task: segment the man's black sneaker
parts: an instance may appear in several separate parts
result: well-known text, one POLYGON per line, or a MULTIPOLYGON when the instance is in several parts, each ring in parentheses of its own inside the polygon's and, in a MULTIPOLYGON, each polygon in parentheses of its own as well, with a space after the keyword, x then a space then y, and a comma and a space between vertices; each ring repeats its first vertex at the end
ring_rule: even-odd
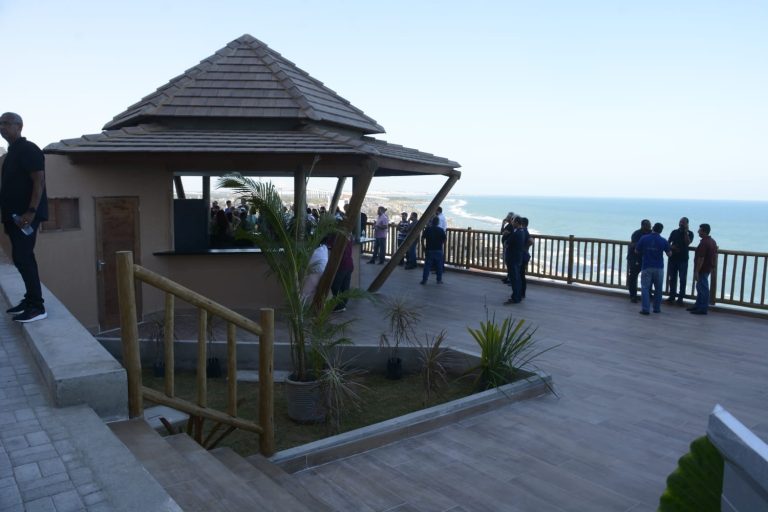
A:
POLYGON ((22 300, 19 304, 6 310, 6 313, 11 314, 17 314, 22 312, 26 309, 27 305, 26 300, 22 300))
POLYGON ((47 314, 43 308, 29 308, 21 313, 12 317, 13 320, 22 323, 28 323, 40 320, 47 318, 47 314))

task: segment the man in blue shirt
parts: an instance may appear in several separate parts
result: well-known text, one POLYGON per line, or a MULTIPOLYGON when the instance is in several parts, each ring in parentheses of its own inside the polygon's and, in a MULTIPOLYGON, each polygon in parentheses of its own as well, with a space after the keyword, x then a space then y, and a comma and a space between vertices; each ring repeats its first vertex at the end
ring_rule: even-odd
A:
POLYGON ((650 305, 650 289, 653 284, 654 289, 653 312, 660 313, 662 297, 662 279, 664 267, 663 254, 671 255, 669 242, 660 236, 664 226, 660 223, 655 223, 651 233, 641 237, 634 250, 642 257, 641 284, 641 300, 642 308, 640 314, 649 315, 650 305))

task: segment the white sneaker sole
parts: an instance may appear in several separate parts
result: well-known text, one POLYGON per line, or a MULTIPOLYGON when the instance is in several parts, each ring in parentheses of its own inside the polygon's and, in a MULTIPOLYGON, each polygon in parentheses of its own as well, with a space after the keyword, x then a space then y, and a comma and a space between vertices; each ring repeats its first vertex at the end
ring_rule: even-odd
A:
POLYGON ((28 319, 20 319, 16 320, 17 322, 24 323, 28 323, 33 322, 47 318, 47 313, 43 313, 28 319))

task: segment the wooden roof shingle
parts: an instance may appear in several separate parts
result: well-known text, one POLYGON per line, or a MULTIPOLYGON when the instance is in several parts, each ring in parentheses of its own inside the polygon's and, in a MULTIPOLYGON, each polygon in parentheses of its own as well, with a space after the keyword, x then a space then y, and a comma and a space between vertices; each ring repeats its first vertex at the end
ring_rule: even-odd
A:
POLYGON ((113 118, 103 129, 109 130, 156 121, 169 117, 196 117, 262 119, 267 118, 308 120, 338 125, 371 134, 384 132, 383 127, 339 95, 255 38, 246 34, 235 40, 196 66, 186 71, 113 118))

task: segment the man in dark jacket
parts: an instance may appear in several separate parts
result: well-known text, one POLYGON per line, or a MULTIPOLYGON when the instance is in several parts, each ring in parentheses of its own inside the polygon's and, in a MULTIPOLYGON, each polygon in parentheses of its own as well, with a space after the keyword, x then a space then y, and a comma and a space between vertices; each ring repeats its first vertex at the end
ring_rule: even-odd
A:
POLYGON ((42 221, 47 220, 47 199, 45 189, 44 156, 41 150, 33 143, 21 136, 23 125, 22 119, 18 114, 7 112, 0 115, 0 134, 8 143, 8 152, 3 159, 0 189, 0 216, 6 232, 10 238, 12 249, 12 259, 24 282, 26 290, 23 300, 17 305, 8 309, 8 313, 14 314, 13 320, 24 323, 37 321, 47 317, 43 302, 41 287, 34 251, 38 226, 42 221))
POLYGON ((682 306, 686 287, 688 263, 689 259, 689 247, 694 238, 693 234, 689 229, 689 221, 687 217, 682 217, 679 222, 679 228, 671 232, 668 241, 670 245, 671 254, 668 260, 668 267, 667 274, 669 286, 669 296, 666 302, 673 304, 677 296, 677 304, 682 306), (678 295, 678 276, 680 286, 678 295))
POLYGON ((515 304, 520 302, 522 297, 521 269, 526 248, 526 234, 521 225, 520 217, 515 217, 512 222, 513 230, 507 239, 505 257, 508 267, 512 290, 512 296, 503 304, 515 304))
POLYGON ((444 230, 439 227, 440 220, 436 216, 432 220, 431 225, 424 230, 422 237, 424 243, 425 255, 425 259, 422 278, 420 284, 426 284, 433 264, 436 271, 437 284, 442 284, 443 264, 443 249, 446 239, 446 234, 444 230))

